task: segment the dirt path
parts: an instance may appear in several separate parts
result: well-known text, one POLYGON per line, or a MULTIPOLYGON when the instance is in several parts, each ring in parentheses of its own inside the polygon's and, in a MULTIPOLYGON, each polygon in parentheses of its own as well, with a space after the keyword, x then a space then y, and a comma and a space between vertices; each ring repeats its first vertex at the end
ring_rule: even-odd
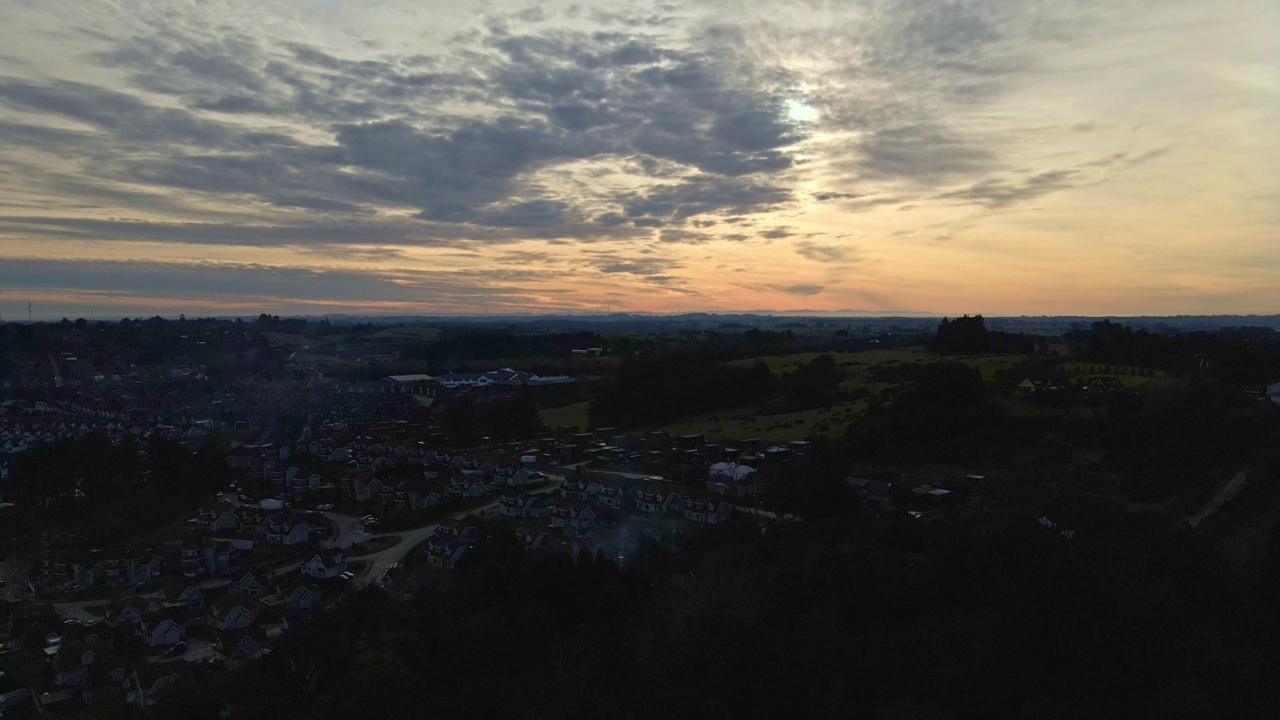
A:
POLYGON ((1228 502, 1235 498, 1243 487, 1247 477, 1247 471, 1242 469, 1235 474, 1215 495, 1203 508, 1188 518, 1188 523, 1195 529, 1199 524, 1212 515, 1228 502))

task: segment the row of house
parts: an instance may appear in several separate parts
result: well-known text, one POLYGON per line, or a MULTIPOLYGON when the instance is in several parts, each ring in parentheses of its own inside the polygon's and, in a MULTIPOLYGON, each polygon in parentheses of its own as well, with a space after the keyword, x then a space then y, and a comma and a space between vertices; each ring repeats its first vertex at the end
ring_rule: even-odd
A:
MULTIPOLYGON (((582 501, 591 501, 615 510, 634 510, 649 514, 682 514, 689 520, 710 524, 724 524, 732 514, 732 504, 722 498, 711 496, 692 496, 654 483, 642 484, 627 480, 603 481, 577 476, 565 480, 557 490, 561 497, 582 501)), ((758 482, 757 476, 750 482, 758 482)))
POLYGON ((450 373, 438 376, 432 376, 423 374, 387 376, 386 380, 393 388, 400 389, 415 390, 433 384, 452 389, 464 387, 515 386, 536 386, 574 383, 574 378, 566 375, 542 375, 504 368, 503 369, 480 373, 450 373))

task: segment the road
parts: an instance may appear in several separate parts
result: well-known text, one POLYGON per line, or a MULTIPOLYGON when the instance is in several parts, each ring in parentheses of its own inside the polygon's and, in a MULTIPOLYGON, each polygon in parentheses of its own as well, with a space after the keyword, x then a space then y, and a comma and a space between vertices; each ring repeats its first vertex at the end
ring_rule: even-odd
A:
MULTIPOLYGON (((87 612, 88 608, 107 606, 111 601, 107 599, 95 599, 83 601, 62 603, 53 603, 55 610, 69 620, 78 620, 84 622, 90 622, 103 619, 102 616, 87 612)), ((207 580, 198 584, 200 589, 211 589, 225 586, 231 582, 225 577, 207 580)), ((148 600, 159 599, 160 591, 140 594, 124 597, 125 600, 141 599, 148 600)))
POLYGON ((322 542, 321 546, 327 548, 335 547, 348 548, 366 536, 360 519, 353 517, 333 512, 322 512, 325 517, 336 524, 338 531, 333 538, 322 542))
POLYGON ((1202 509, 1188 518, 1188 523, 1195 529, 1199 524, 1219 510, 1223 505, 1232 500, 1239 494, 1247 478, 1247 470, 1240 470, 1228 481, 1202 509))
MULTIPOLYGON (((391 568, 398 567, 415 547, 431 537, 441 524, 437 522, 423 527, 405 531, 378 534, 382 536, 401 537, 401 541, 394 546, 380 552, 354 558, 367 564, 364 570, 356 580, 359 585, 379 584, 391 568)), ((455 520, 462 520, 469 516, 474 517, 481 516, 497 509, 499 502, 495 501, 449 516, 455 520)), ((529 492, 536 494, 544 494, 552 492, 560 488, 557 481, 549 485, 529 492)))

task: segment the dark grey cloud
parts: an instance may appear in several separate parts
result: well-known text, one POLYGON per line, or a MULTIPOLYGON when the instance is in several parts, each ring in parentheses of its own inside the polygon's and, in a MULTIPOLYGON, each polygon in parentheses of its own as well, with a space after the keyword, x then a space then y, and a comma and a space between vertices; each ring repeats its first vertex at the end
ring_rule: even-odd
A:
POLYGON ((1052 170, 1033 175, 1012 183, 999 180, 985 180, 963 189, 938 195, 942 199, 966 201, 992 208, 999 208, 1034 199, 1056 191, 1070 187, 1078 171, 1070 170, 1052 170))
POLYGON ((314 221, 288 225, 262 225, 240 222, 214 223, 113 220, 42 216, 9 215, 0 217, 0 233, 21 237, 109 241, 114 240, 166 241, 183 243, 257 246, 335 244, 354 242, 362 238, 381 242, 426 245, 450 245, 458 241, 431 235, 410 225, 381 222, 357 222, 337 223, 318 218, 314 221))
POLYGON ((455 293, 465 297, 480 297, 510 294, 514 288, 492 289, 470 282, 449 281, 449 273, 402 273, 390 276, 367 272, 204 263, 175 263, 119 261, 54 260, 10 258, 0 265, 0 287, 15 289, 75 289, 80 291, 117 294, 122 297, 136 296, 141 302, 151 298, 181 298, 195 300, 228 296, 309 301, 324 300, 339 302, 410 302, 445 299, 446 293, 455 293))
MULTIPOLYGON (((803 135, 786 120, 780 94, 741 85, 723 58, 663 44, 658 37, 628 30, 512 32, 499 22, 482 41, 490 53, 463 53, 470 65, 428 56, 350 60, 300 42, 271 48, 239 34, 206 37, 175 24, 158 26, 155 35, 135 37, 114 50, 96 55, 100 63, 125 71, 134 88, 177 97, 182 107, 163 107, 124 92, 76 83, 0 79, 0 103, 25 110, 57 114, 92 126, 94 133, 20 127, 34 149, 73 157, 94 150, 85 175, 106 183, 126 183, 221 197, 238 204, 251 196, 264 206, 339 214, 368 213, 379 207, 414 208, 425 222, 505 230, 527 227, 546 237, 630 236, 636 227, 657 227, 702 214, 757 212, 790 200, 785 189, 760 178, 794 166, 790 149, 803 135), (549 196, 529 179, 543 170, 586 158, 625 162, 628 171, 658 180, 702 176, 684 180, 679 200, 660 187, 621 198, 615 203, 549 196), (446 98, 499 110, 483 116, 453 116, 428 109, 446 98), (291 132, 327 125, 334 142, 301 141, 291 132), (270 119, 284 131, 250 131, 236 116, 270 119)), ((631 27, 620 15, 608 21, 631 27)))
POLYGON ((761 237, 768 239, 783 239, 794 235, 794 228, 786 226, 780 226, 762 232, 761 237))
POLYGON ((738 215, 769 211, 791 200, 791 192, 780 186, 738 177, 697 176, 677 185, 663 185, 643 194, 635 194, 624 202, 625 212, 631 218, 645 217, 680 222, 696 216, 709 214, 738 215))
POLYGON ((920 181, 938 181, 986 171, 993 167, 996 161, 995 153, 983 143, 960 135, 941 125, 917 124, 878 129, 858 145, 859 157, 847 167, 861 177, 875 179, 906 179, 920 181))
POLYGON ((54 81, 42 84, 11 77, 0 77, 0 105, 31 112, 48 114, 80 121, 106 131, 123 140, 151 143, 178 143, 223 147, 233 143, 239 133, 223 124, 206 120, 184 110, 150 105, 131 95, 88 84, 65 81, 54 81))
POLYGON ((825 285, 806 283, 786 285, 778 285, 772 284, 765 286, 771 289, 792 295, 805 296, 813 296, 822 293, 825 289, 825 285))
POLYGON ((851 262, 857 258, 856 248, 846 245, 821 244, 808 240, 800 240, 795 243, 796 252, 807 259, 817 262, 826 264, 851 262))
MULTIPOLYGON (((1038 2, 1030 10, 1012 0, 978 3, 876 0, 869 11, 817 30, 756 28, 734 16, 672 29, 682 10, 672 6, 641 12, 577 11, 578 21, 561 27, 538 5, 484 17, 475 29, 432 47, 426 54, 366 53, 344 57, 341 49, 183 23, 180 12, 150 17, 149 28, 92 57, 125 75, 129 85, 117 90, 81 83, 0 77, 0 106, 57 116, 91 128, 72 130, 10 122, 0 127, 33 151, 81 161, 82 181, 96 204, 107 205, 111 187, 122 188, 116 218, 170 204, 228 205, 261 215, 237 234, 229 221, 188 224, 29 220, 20 229, 47 237, 172 237, 183 242, 290 244, 341 242, 449 244, 468 237, 484 242, 526 237, 579 240, 649 238, 697 244, 706 238, 684 228, 736 223, 792 204, 796 176, 806 171, 795 155, 811 126, 789 122, 785 108, 801 85, 758 34, 766 31, 778 47, 822 48, 834 69, 804 90, 826 129, 856 133, 854 141, 828 148, 836 158, 832 187, 812 197, 854 209, 910 200, 913 193, 883 193, 885 183, 956 188, 942 197, 995 207, 1048 191, 1067 180, 1048 175, 1013 184, 985 179, 1004 170, 1000 145, 955 121, 952 111, 999 93, 1027 69, 1012 39, 1054 24, 1038 2), (581 161, 612 165, 638 176, 627 191, 575 194, 550 185, 546 173, 588 172, 581 161), (391 219, 417 215, 418 224, 391 219), (584 14, 597 26, 583 30, 584 14)), ((758 235, 768 240, 787 237, 786 230, 771 227, 758 235)))

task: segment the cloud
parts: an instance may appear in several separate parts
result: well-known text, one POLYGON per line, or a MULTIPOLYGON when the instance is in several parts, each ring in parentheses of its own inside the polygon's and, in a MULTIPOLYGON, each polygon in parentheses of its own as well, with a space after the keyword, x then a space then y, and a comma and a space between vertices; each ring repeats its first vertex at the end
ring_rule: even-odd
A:
POLYGON ((808 240, 800 240, 795 243, 796 252, 803 257, 812 261, 826 264, 851 262, 857 259, 857 250, 850 246, 821 244, 808 240))
POLYGON ((771 289, 790 295, 805 296, 812 296, 820 294, 825 290, 825 286, 819 284, 803 283, 798 284, 786 285, 777 285, 771 284, 765 286, 771 289))
POLYGON ((872 178, 906 179, 931 182, 985 171, 994 166, 995 158, 994 152, 974 140, 968 139, 941 125, 916 124, 878 129, 858 146, 860 156, 848 166, 861 177, 872 178))
MULTIPOLYGON (((203 33, 169 16, 154 20, 153 30, 94 56, 103 65, 124 71, 133 89, 178 98, 181 107, 156 104, 139 94, 80 83, 0 78, 0 103, 31 112, 54 113, 93 127, 90 133, 23 128, 34 150, 81 157, 92 148, 96 161, 83 167, 91 179, 222 197, 255 196, 264 208, 307 209, 336 215, 416 208, 419 219, 493 229, 529 228, 546 237, 629 236, 607 201, 548 194, 538 175, 583 160, 621 161, 639 177, 627 202, 628 227, 655 227, 704 213, 765 211, 785 199, 785 190, 753 178, 793 166, 791 149, 804 134, 785 120, 784 94, 741 85, 721 57, 689 50, 646 33, 550 29, 534 34, 494 24, 478 39, 489 53, 460 52, 465 59, 419 56, 348 59, 301 41, 274 46, 248 33, 203 33), (682 177, 690 198, 677 203, 657 181, 682 177), (437 109, 444 100, 499 112, 448 114, 437 109), (238 116, 276 120, 272 131, 252 130, 238 116), (334 139, 327 144, 310 131, 326 124, 334 139)), ((536 7, 516 14, 525 23, 546 19, 536 7)), ((636 24, 611 14, 600 21, 632 27, 636 24)))
POLYGON ((624 204, 625 214, 631 218, 650 217, 679 222, 701 215, 742 215, 768 211, 787 203, 792 197, 790 191, 783 187, 753 180, 734 177, 698 176, 679 184, 659 186, 645 193, 634 193, 624 204))
POLYGON ((1073 178, 1078 174, 1076 170, 1052 170, 1030 176, 1019 182, 1012 183, 999 180, 986 180, 963 189, 942 194, 937 197, 942 199, 957 200, 983 205, 989 208, 1000 208, 1035 199, 1053 192, 1071 187, 1073 178))
POLYGON ((0 286, 12 290, 79 290, 142 305, 154 300, 196 303, 234 295, 247 303, 278 304, 282 301, 299 306, 314 302, 355 307, 366 304, 440 306, 459 306, 471 302, 499 304, 520 302, 529 293, 525 288, 503 283, 484 284, 445 272, 401 272, 393 274, 312 268, 296 268, 208 263, 175 263, 111 261, 55 260, 11 258, 0 264, 0 286))

